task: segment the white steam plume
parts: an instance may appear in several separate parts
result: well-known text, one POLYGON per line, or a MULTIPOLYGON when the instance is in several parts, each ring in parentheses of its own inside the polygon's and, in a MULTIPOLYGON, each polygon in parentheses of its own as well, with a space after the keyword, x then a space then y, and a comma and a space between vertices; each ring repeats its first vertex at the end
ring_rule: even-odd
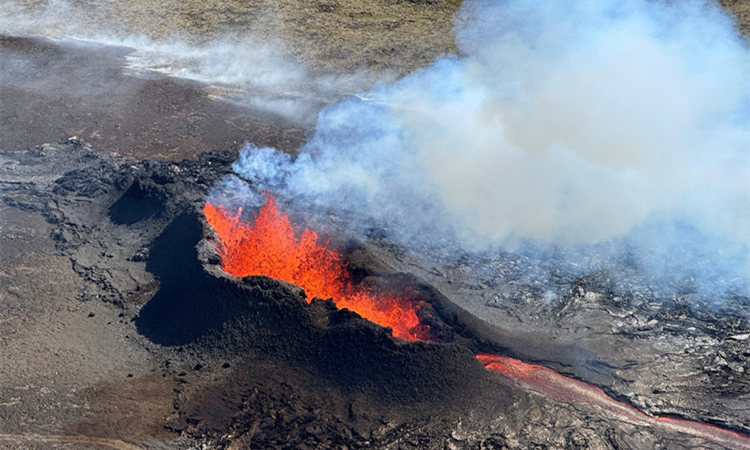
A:
POLYGON ((363 70, 348 74, 328 74, 314 73, 290 55, 282 39, 263 30, 254 30, 252 26, 237 33, 227 34, 200 44, 191 41, 206 41, 202 36, 188 36, 183 32, 162 40, 156 40, 115 23, 105 26, 95 21, 93 12, 76 8, 71 0, 50 0, 42 6, 31 8, 19 0, 6 0, 0 11, 0 34, 23 36, 41 36, 58 40, 68 44, 96 44, 131 48, 133 52, 128 54, 125 71, 137 76, 159 74, 197 81, 212 87, 216 97, 254 108, 268 111, 305 125, 312 125, 321 106, 337 101, 343 96, 371 86, 375 81, 375 75, 363 70))
MULTIPOLYGON (((565 247, 573 252, 607 248, 613 258, 625 250, 643 268, 657 276, 694 277, 709 291, 715 287, 747 290, 750 240, 750 69, 748 43, 736 34, 732 20, 716 6, 699 1, 579 0, 566 2, 517 0, 469 0, 463 3, 455 29, 462 56, 443 59, 392 84, 385 84, 326 109, 319 115, 316 133, 295 159, 271 150, 249 146, 234 168, 241 177, 307 208, 313 205, 367 220, 351 223, 356 227, 373 221, 402 241, 419 245, 452 236, 467 250, 492 248, 523 240, 565 247)), ((227 189, 218 189, 216 196, 226 195, 227 189)))

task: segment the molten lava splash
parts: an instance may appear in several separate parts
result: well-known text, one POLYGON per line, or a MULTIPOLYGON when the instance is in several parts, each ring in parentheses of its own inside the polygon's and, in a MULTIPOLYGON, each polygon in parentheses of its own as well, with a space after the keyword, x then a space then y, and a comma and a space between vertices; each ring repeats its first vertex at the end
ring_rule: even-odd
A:
POLYGON ((235 214, 227 212, 225 208, 207 203, 204 208, 205 218, 218 234, 221 241, 220 251, 223 270, 237 278, 252 275, 264 275, 285 281, 302 287, 310 299, 317 297, 325 299, 331 298, 339 308, 346 308, 375 323, 392 328, 394 336, 411 341, 427 339, 426 327, 421 325, 413 305, 404 299, 388 295, 375 295, 353 284, 342 256, 318 242, 318 234, 306 228, 297 239, 288 217, 279 213, 274 197, 270 195, 267 204, 255 215, 253 225, 240 220, 241 209, 235 214))

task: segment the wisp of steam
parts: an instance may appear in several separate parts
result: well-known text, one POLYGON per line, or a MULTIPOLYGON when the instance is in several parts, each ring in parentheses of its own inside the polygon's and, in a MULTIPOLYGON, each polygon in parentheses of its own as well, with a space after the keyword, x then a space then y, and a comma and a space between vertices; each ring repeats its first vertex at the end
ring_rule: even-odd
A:
POLYGON ((332 212, 363 234, 374 225, 405 245, 427 247, 449 241, 468 253, 533 247, 572 260, 596 251, 600 261, 636 267, 662 284, 673 286, 688 282, 699 292, 716 296, 739 292, 747 296, 750 262, 750 60, 747 42, 735 30, 733 20, 717 7, 702 1, 580 0, 565 2, 517 0, 466 0, 457 15, 455 31, 461 54, 444 58, 391 84, 384 83, 321 111, 314 134, 296 157, 248 144, 233 168, 240 177, 230 177, 212 194, 223 202, 256 203, 262 200, 253 193, 269 189, 290 205, 332 212))
MULTIPOLYGON (((127 58, 126 72, 136 76, 166 75, 200 82, 212 87, 216 97, 253 108, 267 111, 303 125, 311 125, 320 106, 339 100, 343 96, 373 85, 376 76, 364 70, 347 74, 315 73, 295 59, 287 49, 284 40, 251 27, 239 33, 225 33, 209 39, 172 30, 157 30, 167 34, 166 38, 156 39, 128 28, 126 23, 114 22, 98 23, 96 17, 112 17, 104 3, 82 8, 71 0, 50 0, 32 9, 24 0, 4 0, 0 13, 0 34, 42 36, 71 45, 101 45, 131 48, 127 58)), ((14 54, 16 60, 23 57, 14 54)))

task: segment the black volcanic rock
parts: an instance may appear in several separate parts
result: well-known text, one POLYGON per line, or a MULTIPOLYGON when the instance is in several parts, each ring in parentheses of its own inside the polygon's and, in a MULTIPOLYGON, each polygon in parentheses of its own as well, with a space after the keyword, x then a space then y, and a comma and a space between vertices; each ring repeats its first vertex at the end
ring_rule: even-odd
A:
MULTIPOLYGON (((201 213, 207 190, 230 171, 237 152, 216 150, 182 162, 127 161, 114 154, 98 153, 75 140, 59 145, 45 145, 21 152, 0 152, 0 200, 4 217, 39 217, 44 226, 17 233, 15 221, 1 230, 7 243, 48 232, 58 257, 68 259, 81 301, 91 301, 80 313, 101 338, 109 333, 143 347, 153 360, 150 376, 129 368, 115 380, 74 400, 95 405, 110 391, 118 403, 136 397, 148 386, 160 385, 169 395, 159 399, 173 414, 153 413, 161 426, 181 434, 183 441, 162 445, 167 448, 204 445, 208 448, 401 448, 405 449, 554 448, 719 448, 710 443, 658 428, 638 428, 596 408, 579 403, 556 402, 514 387, 514 381, 484 370, 474 357, 474 352, 496 352, 543 364, 591 382, 647 411, 706 420, 745 432, 750 426, 746 415, 748 324, 734 310, 724 313, 684 305, 682 297, 672 304, 628 301, 613 295, 605 274, 557 278, 571 284, 570 291, 546 305, 535 298, 534 260, 511 265, 521 275, 510 290, 497 280, 471 281, 477 261, 461 261, 460 273, 442 268, 423 270, 389 248, 355 241, 344 245, 354 279, 370 288, 407 296, 421 305, 418 313, 440 343, 400 341, 387 330, 321 299, 308 302, 300 288, 265 277, 234 278, 221 271, 213 233, 201 213), (519 296, 491 307, 538 315, 549 327, 500 328, 489 325, 455 304, 453 298, 501 291, 519 296), (575 335, 576 326, 591 332, 575 335), (697 375, 677 377, 686 370, 697 375)), ((119 436, 95 427, 108 420, 121 423, 114 409, 103 403, 101 415, 71 429, 70 433, 119 436)), ((14 421, 28 412, 30 402, 3 401, 0 413, 14 421)), ((510 270, 511 255, 492 263, 491 269, 510 270)), ((63 404, 74 401, 62 394, 54 400, 63 404)), ((10 293, 14 284, 0 277, 10 293)))
POLYGON ((108 212, 111 221, 117 224, 129 225, 150 217, 157 216, 163 213, 165 206, 165 198, 155 189, 148 185, 148 181, 141 181, 139 180, 134 182, 118 200, 110 207, 108 212))
POLYGON ((201 241, 204 231, 209 232, 200 212, 194 210, 178 215, 153 242, 147 267, 160 281, 159 291, 143 307, 136 322, 139 332, 154 342, 169 346, 192 345, 197 351, 232 357, 252 352, 258 357, 304 367, 345 390, 363 392, 400 402, 456 401, 467 398, 488 376, 466 346, 403 341, 394 338, 389 331, 345 310, 339 310, 325 300, 309 304, 302 289, 284 282, 261 276, 253 276, 237 279, 228 275, 209 261, 215 261, 210 241, 201 241))

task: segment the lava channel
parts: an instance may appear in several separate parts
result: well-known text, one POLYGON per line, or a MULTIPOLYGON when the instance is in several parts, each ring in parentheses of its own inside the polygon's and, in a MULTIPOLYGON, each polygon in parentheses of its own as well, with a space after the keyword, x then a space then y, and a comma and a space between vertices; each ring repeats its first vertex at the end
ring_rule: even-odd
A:
POLYGON ((654 417, 647 415, 633 406, 616 400, 607 395, 602 389, 589 383, 566 377, 551 369, 543 366, 525 363, 512 358, 490 354, 477 354, 478 360, 489 370, 501 373, 522 389, 540 394, 550 399, 565 402, 574 402, 594 406, 613 414, 619 419, 637 425, 652 426, 701 438, 735 450, 750 450, 750 438, 739 433, 701 422, 668 417, 654 417))

